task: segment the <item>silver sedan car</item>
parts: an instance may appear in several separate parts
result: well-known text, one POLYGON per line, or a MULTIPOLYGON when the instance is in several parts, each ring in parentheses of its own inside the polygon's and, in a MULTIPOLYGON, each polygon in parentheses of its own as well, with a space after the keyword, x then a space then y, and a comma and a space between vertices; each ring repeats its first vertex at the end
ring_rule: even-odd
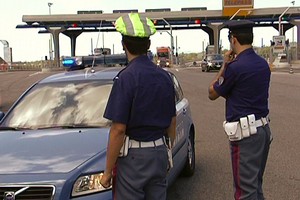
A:
MULTIPOLYGON (((79 70, 60 73, 46 78, 32 85, 14 104, 7 113, 0 112, 0 199, 7 200, 42 200, 66 200, 70 199, 83 200, 112 200, 112 193, 111 188, 103 188, 99 181, 105 168, 107 144, 110 126, 110 121, 102 117, 104 112, 113 83, 113 79, 123 67, 115 68, 111 67, 106 69, 87 68, 79 70)), ((174 74, 168 73, 172 77, 176 93, 175 98, 177 103, 176 107, 177 111, 176 144, 172 150, 174 166, 168 175, 168 182, 170 186, 180 174, 192 176, 195 169, 195 127, 193 123, 189 102, 185 97, 178 81, 174 74)))

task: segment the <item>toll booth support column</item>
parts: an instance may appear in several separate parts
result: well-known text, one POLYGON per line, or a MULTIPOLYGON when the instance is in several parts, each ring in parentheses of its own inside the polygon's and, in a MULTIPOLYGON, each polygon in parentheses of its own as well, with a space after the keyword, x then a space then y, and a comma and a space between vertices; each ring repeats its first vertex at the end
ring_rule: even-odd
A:
POLYGON ((206 25, 211 28, 213 30, 214 40, 214 49, 215 47, 214 51, 218 54, 222 52, 219 52, 220 48, 219 49, 220 43, 220 31, 224 26, 224 24, 222 23, 213 23, 206 25))
POLYGON ((59 34, 64 31, 65 31, 65 28, 63 27, 47 27, 47 30, 51 33, 53 37, 54 47, 54 52, 55 56, 54 59, 55 67, 59 68, 60 66, 60 55, 59 38, 59 34))
POLYGON ((297 30, 297 37, 296 35, 297 39, 296 54, 296 59, 299 60, 300 60, 300 20, 292 20, 290 23, 296 26, 297 30))
POLYGON ((71 31, 67 30, 63 32, 63 34, 69 37, 71 41, 71 56, 75 56, 76 52, 75 54, 76 50, 76 41, 77 37, 84 31, 77 30, 73 30, 71 31))
MULTIPOLYGON (((281 35, 285 35, 286 31, 293 27, 295 25, 289 24, 282 24, 282 32, 283 34, 281 35)), ((277 25, 273 25, 274 29, 275 28, 278 32, 279 30, 277 25)))
POLYGON ((209 36, 209 45, 214 45, 214 32, 213 31, 210 27, 204 26, 203 25, 202 30, 205 31, 209 36))

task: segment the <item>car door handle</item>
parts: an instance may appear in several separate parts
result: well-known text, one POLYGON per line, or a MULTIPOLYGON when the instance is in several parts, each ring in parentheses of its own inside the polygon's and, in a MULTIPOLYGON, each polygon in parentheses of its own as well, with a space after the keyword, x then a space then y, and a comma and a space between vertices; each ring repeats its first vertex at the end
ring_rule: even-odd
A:
POLYGON ((187 111, 187 109, 185 108, 183 108, 183 114, 185 115, 187 111))

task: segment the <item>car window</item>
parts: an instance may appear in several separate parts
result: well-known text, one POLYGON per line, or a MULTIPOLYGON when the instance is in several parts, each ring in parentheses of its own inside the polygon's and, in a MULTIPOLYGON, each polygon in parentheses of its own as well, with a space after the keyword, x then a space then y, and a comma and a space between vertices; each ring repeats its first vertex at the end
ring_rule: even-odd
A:
POLYGON ((160 57, 168 57, 168 52, 159 52, 156 54, 160 57))
POLYGON ((183 92, 177 79, 172 73, 171 76, 174 84, 175 92, 175 97, 176 103, 182 100, 183 98, 183 92))
POLYGON ((99 126, 108 126, 108 120, 102 117, 105 109, 112 86, 112 83, 105 83, 97 81, 91 81, 89 82, 78 82, 80 83, 63 82, 47 84, 39 84, 29 91, 25 96, 8 115, 3 122, 2 126, 25 128, 36 128, 74 125, 99 126))

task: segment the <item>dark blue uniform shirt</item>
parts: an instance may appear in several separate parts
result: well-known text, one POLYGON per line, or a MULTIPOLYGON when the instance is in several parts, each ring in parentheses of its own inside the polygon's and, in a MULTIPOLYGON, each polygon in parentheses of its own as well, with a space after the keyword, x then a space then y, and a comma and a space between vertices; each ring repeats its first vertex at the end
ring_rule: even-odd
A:
POLYGON ((252 48, 250 48, 242 52, 237 56, 235 60, 229 63, 224 73, 224 80, 219 81, 214 84, 214 88, 217 93, 222 96, 226 99, 226 120, 230 122, 235 121, 242 117, 244 117, 249 114, 255 114, 256 119, 267 116, 269 112, 268 104, 269 90, 270 78, 271 74, 269 66, 267 62, 261 57, 256 54, 252 48))
POLYGON ((140 141, 148 141, 155 140, 162 137, 169 126, 171 122, 172 117, 176 115, 175 98, 175 93, 173 83, 171 78, 167 72, 161 68, 157 67, 145 54, 132 60, 124 70, 123 70, 115 77, 113 86, 107 105, 104 115, 104 117, 113 121, 114 122, 122 123, 127 125, 126 135, 128 135, 133 139, 140 141))

